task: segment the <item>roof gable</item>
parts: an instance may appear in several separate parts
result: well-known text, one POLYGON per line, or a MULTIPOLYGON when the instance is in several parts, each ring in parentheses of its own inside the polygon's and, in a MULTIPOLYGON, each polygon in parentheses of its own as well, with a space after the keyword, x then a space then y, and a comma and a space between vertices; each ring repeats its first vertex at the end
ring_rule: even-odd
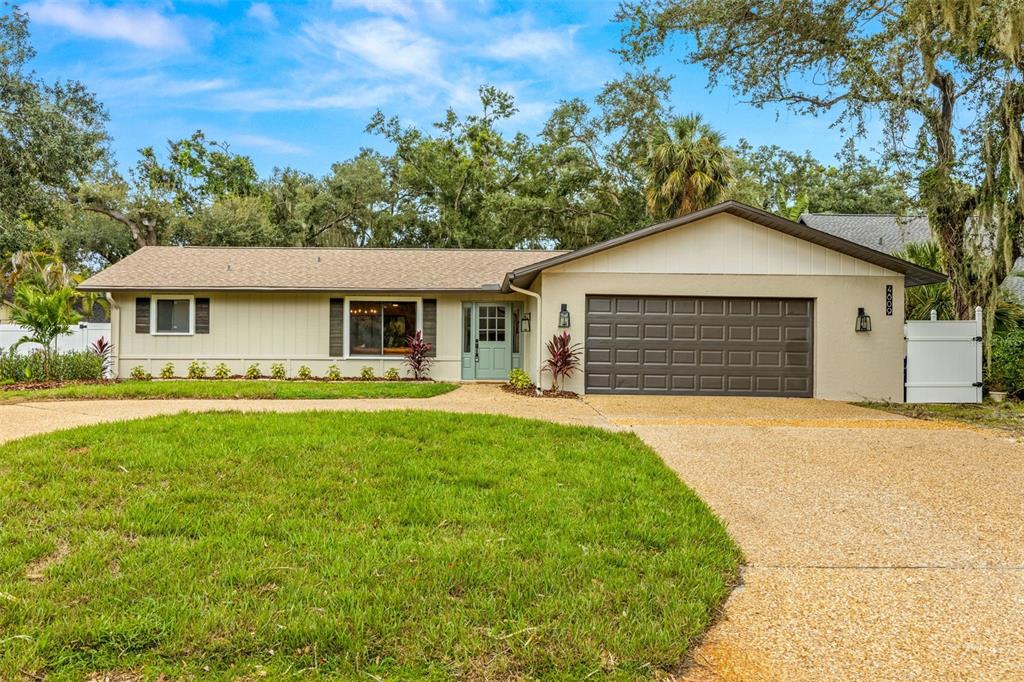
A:
POLYGON ((710 208, 655 225, 597 244, 522 267, 508 274, 503 284, 503 290, 509 290, 511 285, 528 286, 539 273, 549 268, 588 257, 721 214, 730 214, 772 230, 883 269, 904 275, 907 286, 939 282, 945 279, 943 275, 892 256, 839 237, 734 201, 729 201, 710 208))

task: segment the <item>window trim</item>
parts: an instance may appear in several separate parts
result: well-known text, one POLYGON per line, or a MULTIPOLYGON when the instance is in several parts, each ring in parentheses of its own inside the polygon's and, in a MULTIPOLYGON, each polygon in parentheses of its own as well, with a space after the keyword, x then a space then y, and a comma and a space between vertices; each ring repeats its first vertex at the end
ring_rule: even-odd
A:
POLYGON ((422 331, 423 297, 397 296, 344 296, 344 307, 343 360, 400 360, 404 356, 390 355, 352 355, 350 349, 350 333, 352 325, 350 315, 351 302, 369 301, 374 302, 383 302, 414 303, 416 307, 416 331, 422 331))
POLYGON ((151 295, 150 330, 150 334, 154 336, 195 336, 195 296, 191 294, 165 294, 163 295, 151 295), (157 330, 158 310, 158 300, 189 300, 189 332, 162 332, 157 330))

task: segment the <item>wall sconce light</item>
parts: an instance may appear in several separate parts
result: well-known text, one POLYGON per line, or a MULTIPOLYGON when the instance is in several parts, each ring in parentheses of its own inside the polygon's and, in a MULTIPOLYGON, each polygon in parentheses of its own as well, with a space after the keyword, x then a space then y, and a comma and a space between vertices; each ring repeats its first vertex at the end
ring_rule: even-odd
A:
POLYGON ((561 307, 559 314, 558 323, 558 328, 566 328, 570 327, 570 314, 567 308, 567 304, 563 303, 562 302, 561 307))
POLYGON ((526 333, 531 331, 531 313, 524 313, 521 318, 520 323, 520 331, 526 333))
POLYGON ((858 308, 855 330, 857 332, 870 332, 872 329, 871 320, 870 316, 866 314, 864 308, 858 308))

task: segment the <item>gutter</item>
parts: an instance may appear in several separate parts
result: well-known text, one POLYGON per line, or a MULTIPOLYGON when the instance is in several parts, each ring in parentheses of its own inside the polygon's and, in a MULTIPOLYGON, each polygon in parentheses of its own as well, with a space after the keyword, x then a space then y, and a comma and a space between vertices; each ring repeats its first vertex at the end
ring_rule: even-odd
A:
POLYGON ((542 323, 542 299, 540 295, 527 289, 520 288, 511 283, 511 278, 506 277, 507 285, 512 291, 526 295, 535 299, 537 303, 537 322, 538 328, 536 332, 536 345, 537 349, 536 362, 536 379, 535 383, 538 394, 542 393, 541 380, 541 370, 542 336, 540 330, 542 323))
POLYGON ((119 330, 121 321, 120 318, 120 307, 115 301, 109 292, 105 292, 104 296, 111 308, 111 344, 112 348, 111 353, 111 378, 117 378, 119 363, 119 330), (116 324, 115 322, 115 310, 117 314, 116 324))

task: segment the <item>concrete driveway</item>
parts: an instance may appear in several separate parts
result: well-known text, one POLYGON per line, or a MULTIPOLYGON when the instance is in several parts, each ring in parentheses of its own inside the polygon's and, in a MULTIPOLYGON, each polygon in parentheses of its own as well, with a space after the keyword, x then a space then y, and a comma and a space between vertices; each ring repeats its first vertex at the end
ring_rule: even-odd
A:
POLYGON ((430 409, 460 412, 490 412, 636 431, 726 522, 748 558, 741 585, 728 600, 723 616, 696 652, 688 678, 715 680, 787 680, 1024 679, 1024 447, 994 434, 935 422, 918 421, 839 403, 790 399, 591 397, 584 401, 536 400, 509 395, 492 386, 474 385, 428 400, 203 401, 94 401, 0 405, 0 441, 59 428, 187 410, 430 409))

